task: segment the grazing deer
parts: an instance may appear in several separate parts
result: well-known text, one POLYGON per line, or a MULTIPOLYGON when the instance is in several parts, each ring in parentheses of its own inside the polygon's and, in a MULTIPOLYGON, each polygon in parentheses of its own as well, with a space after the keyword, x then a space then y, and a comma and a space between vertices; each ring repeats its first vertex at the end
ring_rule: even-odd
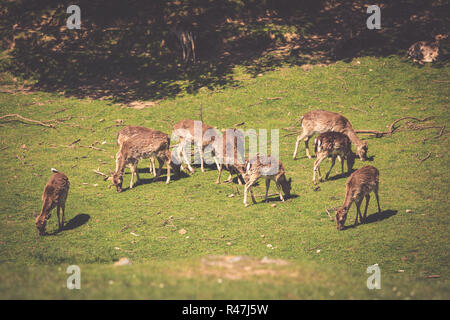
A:
POLYGON ((304 139, 305 143, 307 157, 311 160, 308 144, 310 138, 316 133, 322 133, 330 131, 343 133, 347 135, 352 143, 356 146, 358 155, 362 161, 365 161, 367 156, 368 147, 367 143, 359 139, 348 119, 337 113, 321 110, 315 110, 307 113, 301 118, 302 134, 298 136, 293 156, 294 161, 296 157, 300 141, 304 139))
POLYGON ((435 36, 435 41, 421 41, 417 42, 410 46, 408 50, 408 55, 414 62, 418 62, 419 64, 423 64, 426 62, 433 62, 437 60, 439 56, 440 52, 440 41, 447 38, 449 36, 446 34, 439 34, 435 36))
POLYGON ((358 216, 361 223, 365 221, 370 198, 370 192, 374 191, 378 206, 378 214, 382 213, 380 208, 378 191, 379 183, 379 170, 372 166, 365 166, 352 173, 346 183, 346 194, 343 206, 337 211, 336 215, 337 229, 341 231, 344 226, 348 212, 353 202, 355 201, 357 213, 354 226, 358 221, 358 216), (364 217, 361 216, 360 207, 364 197, 366 198, 364 217))
POLYGON ((351 141, 345 134, 338 132, 326 132, 321 134, 314 140, 315 152, 317 158, 314 163, 313 176, 313 182, 316 183, 316 172, 318 172, 319 180, 322 181, 320 169, 320 165, 323 160, 329 157, 332 157, 332 163, 329 170, 326 175, 325 179, 327 180, 334 165, 337 157, 341 163, 341 172, 344 173, 344 165, 343 160, 346 159, 347 163, 348 173, 350 174, 354 164, 355 155, 351 149, 351 141))
POLYGON ((68 194, 70 184, 68 179, 66 175, 57 171, 57 170, 52 168, 53 175, 51 176, 46 185, 42 196, 43 203, 42 208, 40 214, 36 217, 35 224, 39 234, 41 236, 45 234, 45 231, 47 222, 51 216, 50 211, 57 207, 58 222, 59 232, 64 227, 65 219, 65 204, 68 194), (61 220, 60 213, 62 209, 62 218, 61 220))
MULTIPOLYGON (((188 119, 184 119, 174 125, 173 130, 175 135, 179 137, 180 141, 177 150, 178 159, 183 159, 187 164, 189 170, 192 174, 194 171, 190 164, 190 159, 187 158, 185 151, 188 141, 193 141, 194 145, 198 148, 200 155, 201 167, 201 171, 205 173, 204 166, 204 150, 211 145, 213 154, 217 166, 218 168, 219 164, 215 154, 219 153, 215 149, 215 136, 218 136, 216 130, 212 127, 200 121, 196 121, 188 119)), ((183 171, 183 166, 180 167, 183 171)))
POLYGON ((258 154, 248 162, 244 179, 246 182, 244 189, 244 204, 247 208, 247 197, 248 191, 250 191, 253 203, 257 204, 253 194, 252 187, 259 178, 263 177, 266 182, 265 202, 267 202, 269 186, 271 179, 275 181, 279 194, 280 200, 284 202, 284 198, 281 192, 282 189, 286 197, 290 197, 291 185, 292 179, 287 180, 283 164, 278 160, 270 156, 265 156, 258 154))
POLYGON ((167 163, 167 176, 166 183, 170 183, 170 174, 172 162, 171 153, 169 149, 170 144, 170 140, 167 134, 154 130, 151 136, 147 135, 143 136, 138 135, 123 142, 119 150, 116 155, 116 170, 111 177, 107 178, 116 186, 116 192, 122 192, 123 174, 126 166, 129 166, 131 171, 130 189, 133 188, 135 175, 137 179, 138 184, 140 180, 137 170, 137 167, 139 160, 154 157, 159 161, 159 168, 153 181, 156 181, 159 177, 164 163, 167 163))
POLYGON ((219 185, 222 171, 224 166, 229 172, 229 177, 225 182, 232 182, 232 174, 234 173, 238 175, 238 181, 239 185, 242 185, 241 178, 243 181, 243 177, 245 173, 245 162, 243 158, 244 157, 243 153, 240 158, 239 147, 244 147, 244 136, 240 130, 234 129, 226 129, 222 137, 222 144, 221 161, 218 165, 218 176, 216 181, 219 185), (231 152, 233 154, 228 154, 231 152))
MULTIPOLYGON (((138 135, 151 135, 155 130, 148 128, 140 126, 126 126, 118 132, 117 137, 117 143, 120 147, 121 146, 123 142, 138 135)), ((156 176, 155 159, 156 158, 152 157, 150 159, 150 172, 154 175, 152 176, 156 176)))

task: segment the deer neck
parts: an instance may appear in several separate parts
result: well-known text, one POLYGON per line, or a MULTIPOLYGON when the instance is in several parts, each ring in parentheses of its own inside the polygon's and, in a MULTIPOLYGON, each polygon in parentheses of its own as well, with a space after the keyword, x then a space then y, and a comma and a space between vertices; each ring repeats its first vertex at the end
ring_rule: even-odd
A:
POLYGON ((121 155, 120 155, 117 160, 116 163, 116 174, 118 174, 122 175, 125 169, 125 160, 123 156, 121 155))
POLYGON ((352 193, 350 189, 348 189, 346 193, 346 195, 342 208, 346 210, 347 211, 349 210, 354 200, 352 196, 352 193))
POLYGON ((352 128, 347 130, 346 130, 345 134, 347 135, 352 143, 357 146, 362 145, 363 143, 356 134, 354 130, 352 128))

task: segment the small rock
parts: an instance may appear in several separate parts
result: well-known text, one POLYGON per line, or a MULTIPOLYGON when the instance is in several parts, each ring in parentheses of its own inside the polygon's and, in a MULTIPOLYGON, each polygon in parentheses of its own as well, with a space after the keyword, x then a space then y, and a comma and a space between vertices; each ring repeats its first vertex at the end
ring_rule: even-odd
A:
POLYGON ((403 270, 398 270, 399 273, 403 273, 405 271, 403 270))
POLYGON ((121 258, 116 262, 113 264, 116 266, 120 266, 129 265, 133 264, 131 262, 128 258, 123 258, 125 257, 121 258))
POLYGON ((275 204, 270 205, 275 208, 277 205, 275 204))
POLYGON ((231 198, 235 196, 234 194, 229 194, 227 197, 231 198))
POLYGON ((410 209, 406 209, 406 211, 405 209, 406 213, 410 213, 414 212, 410 209))
POLYGON ((262 233, 261 238, 264 238, 266 236, 263 234, 262 233))
POLYGON ((227 246, 231 246, 233 244, 231 242, 227 242, 226 244, 227 246))
POLYGON ((274 247, 270 244, 267 244, 268 249, 269 248, 270 248, 274 247))
POLYGON ((122 250, 118 247, 114 247, 115 250, 122 250))
POLYGON ((322 250, 318 249, 317 248, 316 253, 320 253, 321 251, 322 250))
POLYGON ((136 237, 140 236, 139 235, 133 232, 130 232, 130 234, 136 237))
POLYGON ((177 232, 179 232, 179 234, 183 235, 187 233, 187 232, 184 228, 182 229, 181 229, 177 232))

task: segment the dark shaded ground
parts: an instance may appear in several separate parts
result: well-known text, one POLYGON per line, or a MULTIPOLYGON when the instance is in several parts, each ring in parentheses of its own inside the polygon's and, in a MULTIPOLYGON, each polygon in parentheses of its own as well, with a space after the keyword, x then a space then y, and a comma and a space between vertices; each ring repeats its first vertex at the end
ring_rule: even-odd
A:
POLYGON ((7 70, 22 78, 37 80, 36 87, 41 90, 56 91, 79 97, 106 98, 125 103, 137 100, 156 100, 172 97, 182 92, 195 92, 204 86, 208 88, 237 85, 232 76, 232 67, 243 64, 253 76, 283 64, 298 65, 346 60, 361 55, 382 56, 404 52, 409 45, 418 40, 429 40, 436 33, 448 33, 449 1, 418 1, 404 0, 379 2, 382 14, 382 30, 367 30, 366 25, 367 14, 365 1, 284 0, 211 2, 206 0, 174 1, 130 1, 108 0, 93 1, 82 0, 77 3, 81 9, 82 30, 67 30, 66 25, 68 1, 10 1, 2 4, 0 15, 1 45, 13 59, 0 61, 0 70, 7 70), (185 64, 181 58, 181 49, 173 32, 175 28, 194 32, 198 62, 185 64))

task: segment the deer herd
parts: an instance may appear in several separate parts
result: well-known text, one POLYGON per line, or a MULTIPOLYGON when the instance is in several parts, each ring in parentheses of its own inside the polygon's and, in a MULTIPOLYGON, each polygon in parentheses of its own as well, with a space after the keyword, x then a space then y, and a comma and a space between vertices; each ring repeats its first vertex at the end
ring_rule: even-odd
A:
MULTIPOLYGON (((267 202, 270 183, 273 179, 278 190, 280 200, 284 202, 291 194, 292 178, 288 179, 282 162, 275 157, 261 154, 257 154, 249 159, 243 159, 243 154, 238 151, 238 146, 243 145, 244 135, 237 129, 226 129, 224 134, 216 135, 216 129, 202 122, 200 126, 195 127, 196 121, 186 119, 174 124, 173 131, 179 138, 179 143, 172 152, 168 135, 160 131, 138 126, 127 126, 118 132, 117 139, 119 150, 116 154, 116 169, 108 175, 102 174, 120 193, 123 189, 123 177, 126 166, 130 168, 131 176, 129 188, 133 189, 135 176, 138 184, 140 180, 137 168, 139 160, 150 159, 150 171, 154 176, 153 182, 160 177, 163 165, 167 167, 166 183, 170 183, 171 168, 178 174, 184 169, 183 162, 187 165, 189 172, 194 173, 189 155, 185 150, 190 150, 192 141, 199 154, 201 171, 204 172, 205 153, 210 151, 218 170, 216 183, 220 183, 221 174, 224 168, 230 173, 226 182, 231 182, 233 173, 237 175, 237 180, 240 185, 244 184, 244 204, 247 208, 247 196, 249 191, 254 204, 256 201, 251 187, 261 178, 265 178, 265 201, 267 202), (157 170, 155 166, 156 160, 159 166, 157 170)), ((306 156, 311 159, 308 143, 313 134, 320 134, 314 141, 316 159, 313 166, 313 182, 317 184, 316 173, 321 182, 320 165, 324 159, 331 158, 331 166, 324 179, 328 179, 337 158, 341 163, 341 169, 344 174, 344 160, 346 160, 349 177, 346 183, 345 199, 343 205, 336 212, 335 220, 339 231, 343 229, 348 211, 354 201, 357 213, 355 223, 365 221, 371 192, 375 193, 379 213, 381 212, 378 193, 379 173, 374 166, 365 166, 351 173, 356 157, 363 161, 367 159, 368 146, 366 142, 359 139, 348 119, 337 113, 320 110, 305 113, 301 119, 302 132, 297 139, 293 156, 295 161, 301 139, 305 141, 306 156), (360 206, 364 198, 366 198, 364 216, 361 215, 360 206), (356 154, 352 152, 351 144, 356 146, 356 154)), ((59 230, 64 227, 64 218, 65 204, 69 189, 69 181, 66 175, 52 168, 53 174, 44 188, 42 209, 35 222, 39 235, 44 235, 47 221, 50 217, 51 210, 57 207, 59 230), (62 210, 62 219, 59 218, 62 210)))

